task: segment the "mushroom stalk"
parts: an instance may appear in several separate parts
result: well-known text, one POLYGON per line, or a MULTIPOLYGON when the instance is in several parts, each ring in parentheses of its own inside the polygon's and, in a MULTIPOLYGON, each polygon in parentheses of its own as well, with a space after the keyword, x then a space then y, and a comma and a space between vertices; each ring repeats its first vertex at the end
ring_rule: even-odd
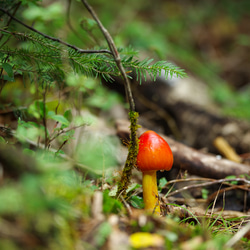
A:
POLYGON ((160 214, 160 208, 158 196, 157 180, 156 175, 156 171, 144 171, 143 174, 142 187, 143 185, 143 198, 145 206, 145 210, 156 214, 160 214))

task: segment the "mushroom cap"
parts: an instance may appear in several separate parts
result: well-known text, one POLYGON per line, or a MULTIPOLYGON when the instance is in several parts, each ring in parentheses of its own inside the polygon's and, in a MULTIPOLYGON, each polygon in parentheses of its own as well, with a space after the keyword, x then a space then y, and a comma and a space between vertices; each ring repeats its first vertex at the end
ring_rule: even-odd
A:
POLYGON ((153 131, 149 130, 142 134, 139 138, 139 148, 137 158, 137 167, 140 171, 144 172, 145 171, 170 170, 172 168, 173 162, 173 155, 171 150, 168 144, 163 138, 153 131))

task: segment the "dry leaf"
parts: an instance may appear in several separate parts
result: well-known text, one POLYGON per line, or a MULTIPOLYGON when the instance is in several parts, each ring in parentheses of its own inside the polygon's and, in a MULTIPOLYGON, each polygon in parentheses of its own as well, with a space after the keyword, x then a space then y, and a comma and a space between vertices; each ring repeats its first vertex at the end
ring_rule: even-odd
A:
POLYGON ((153 234, 146 232, 138 232, 136 233, 135 233, 130 236, 130 243, 132 247, 137 248, 155 247, 158 247, 163 246, 164 242, 164 238, 161 236, 157 234, 153 234))

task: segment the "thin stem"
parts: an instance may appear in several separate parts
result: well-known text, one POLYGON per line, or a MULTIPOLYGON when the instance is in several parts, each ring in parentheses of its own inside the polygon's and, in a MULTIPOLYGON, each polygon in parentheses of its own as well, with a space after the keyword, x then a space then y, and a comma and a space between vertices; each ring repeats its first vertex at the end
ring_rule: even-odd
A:
MULTIPOLYGON (((0 87, 0 95, 2 91, 2 90, 5 85, 5 83, 3 75, 3 67, 0 71, 1 86, 0 87)), ((9 57, 9 56, 8 54, 4 61, 4 62, 8 62, 7 61, 9 57)))
POLYGON ((131 89, 130 82, 126 74, 126 72, 121 62, 121 59, 114 42, 111 36, 108 31, 103 25, 99 19, 97 15, 93 9, 88 3, 86 0, 82 0, 82 2, 93 18, 97 23, 105 38, 108 44, 114 58, 117 66, 120 71, 122 76, 124 80, 125 86, 126 96, 128 100, 130 107, 130 111, 135 111, 135 106, 131 89))
POLYGON ((78 39, 82 40, 82 36, 81 38, 80 36, 74 28, 71 23, 70 17, 71 5, 71 0, 67 0, 67 4, 66 9, 67 10, 66 17, 67 23, 70 29, 76 36, 77 38, 78 36, 78 39))
POLYGON ((48 145, 48 140, 47 125, 46 110, 46 99, 47 89, 47 85, 46 83, 45 89, 43 93, 43 121, 45 136, 45 148, 43 149, 46 149, 48 145))
POLYGON ((2 8, 0 8, 0 10, 9 16, 14 20, 30 30, 41 35, 46 38, 64 45, 73 49, 80 53, 103 53, 114 54, 110 51, 105 49, 99 50, 84 50, 77 47, 62 40, 58 38, 53 37, 41 32, 30 26, 24 23, 20 20, 15 17, 9 13, 9 12, 2 8))
MULTIPOLYGON (((16 6, 12 15, 13 16, 14 16, 21 4, 21 0, 20 2, 18 2, 16 6)), ((6 25, 6 27, 8 27, 12 20, 12 19, 11 15, 6 25)), ((0 37, 0 42, 3 36, 3 34, 1 34, 0 37)), ((8 42, 8 39, 7 40, 8 42)), ((5 42, 6 44, 6 41, 5 42)))
MULTIPOLYGON (((208 186, 216 184, 223 183, 224 185, 235 186, 238 188, 243 189, 242 187, 244 187, 244 190, 249 191, 249 187, 248 189, 250 183, 249 181, 243 178, 222 179, 217 180, 205 178, 204 179, 198 178, 197 179, 198 180, 203 180, 207 181, 208 179, 208 182, 195 184, 194 185, 186 186, 182 188, 166 194, 165 197, 173 196, 174 195, 178 193, 180 193, 187 190, 196 188, 201 187, 208 186), (234 182, 232 181, 242 182, 246 184, 243 186, 234 185, 229 182, 234 182)), ((172 181, 168 183, 167 184, 165 187, 170 184, 173 183, 178 182, 182 182, 197 180, 195 179, 197 178, 189 178, 191 179, 178 180, 172 181)))

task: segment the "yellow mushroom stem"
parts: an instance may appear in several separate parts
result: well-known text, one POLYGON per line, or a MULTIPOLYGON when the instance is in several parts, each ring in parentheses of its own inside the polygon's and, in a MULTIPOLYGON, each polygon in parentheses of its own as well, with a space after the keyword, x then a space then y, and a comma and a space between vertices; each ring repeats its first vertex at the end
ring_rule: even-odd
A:
POLYGON ((157 180, 156 175, 156 171, 147 171, 143 172, 143 178, 142 182, 143 190, 143 198, 145 206, 145 210, 148 212, 150 212, 161 215, 160 214, 160 206, 158 196, 157 180))

